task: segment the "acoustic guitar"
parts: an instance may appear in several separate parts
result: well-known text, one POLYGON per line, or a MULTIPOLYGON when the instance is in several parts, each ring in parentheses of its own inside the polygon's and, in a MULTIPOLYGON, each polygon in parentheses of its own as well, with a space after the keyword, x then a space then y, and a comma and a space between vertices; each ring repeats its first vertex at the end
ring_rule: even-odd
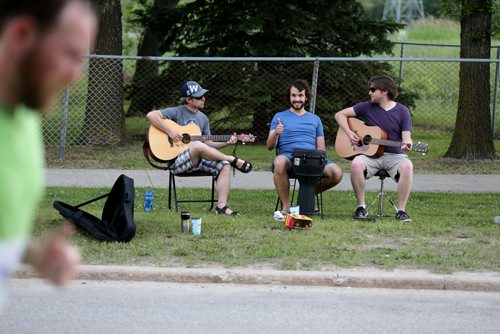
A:
MULTIPOLYGON (((157 161, 166 162, 174 159, 187 147, 194 141, 207 141, 224 142, 229 140, 232 135, 201 135, 201 129, 194 123, 183 126, 179 125, 172 120, 164 119, 165 124, 170 128, 176 130, 182 134, 182 139, 174 142, 167 134, 152 125, 150 127, 148 131, 147 138, 151 149, 151 153, 157 161)), ((255 136, 248 134, 241 134, 236 136, 238 140, 244 143, 254 142, 255 136)))
MULTIPOLYGON (((360 137, 360 141, 356 144, 352 144, 346 132, 341 129, 338 131, 335 143, 335 148, 337 155, 344 158, 351 159, 358 155, 364 155, 374 157, 380 157, 384 152, 384 146, 399 147, 403 146, 403 142, 388 140, 386 131, 377 126, 366 126, 363 122, 356 118, 350 117, 348 121, 349 128, 360 137)), ((413 151, 425 154, 429 149, 429 145, 424 143, 419 142, 415 144, 412 144, 410 150, 413 151)))

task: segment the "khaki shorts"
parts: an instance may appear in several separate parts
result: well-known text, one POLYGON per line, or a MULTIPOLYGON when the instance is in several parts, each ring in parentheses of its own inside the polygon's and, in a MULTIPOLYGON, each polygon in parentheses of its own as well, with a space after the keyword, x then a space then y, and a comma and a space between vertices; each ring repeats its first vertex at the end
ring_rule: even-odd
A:
POLYGON ((368 157, 363 155, 359 155, 354 159, 361 159, 364 163, 366 167, 366 173, 365 178, 368 179, 372 177, 381 169, 386 169, 390 177, 396 180, 396 177, 400 163, 405 160, 410 160, 406 154, 384 153, 381 157, 377 158, 368 157))

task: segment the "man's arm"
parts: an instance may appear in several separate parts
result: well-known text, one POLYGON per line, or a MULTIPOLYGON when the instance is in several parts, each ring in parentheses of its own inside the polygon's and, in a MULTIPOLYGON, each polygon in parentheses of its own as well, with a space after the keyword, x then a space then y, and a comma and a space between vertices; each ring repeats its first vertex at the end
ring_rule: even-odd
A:
POLYGON ((325 147, 326 147, 325 142, 324 136, 318 136, 316 140, 316 149, 319 150, 326 150, 325 147))
POLYGON ((182 139, 182 134, 176 130, 169 128, 163 120, 163 116, 161 112, 158 110, 154 110, 150 112, 146 116, 150 123, 160 130, 167 134, 167 135, 175 141, 178 141, 182 139))
POLYGON ((209 141, 205 141, 205 144, 216 149, 220 149, 232 144, 234 144, 237 142, 237 138, 236 134, 233 134, 227 142, 219 142, 209 141))
POLYGON ((266 147, 270 150, 274 149, 278 143, 278 139, 280 134, 283 133, 284 127, 279 118, 277 119, 278 123, 278 124, 275 129, 270 131, 266 143, 266 147))
POLYGON ((402 131, 402 142, 404 143, 401 148, 402 149, 406 152, 410 150, 412 144, 411 131, 402 131))
POLYGON ((335 114, 335 118, 340 127, 343 131, 345 131, 349 138, 352 143, 357 143, 359 142, 359 138, 349 127, 347 119, 349 117, 354 117, 357 115, 356 114, 353 107, 343 109, 335 114))
POLYGON ((32 265, 39 273, 43 277, 51 281, 55 284, 60 286, 64 286, 72 279, 76 277, 77 273, 77 268, 80 262, 80 254, 77 248, 69 244, 66 240, 74 231, 74 226, 66 222, 44 240, 30 240, 25 253, 25 262, 32 265))

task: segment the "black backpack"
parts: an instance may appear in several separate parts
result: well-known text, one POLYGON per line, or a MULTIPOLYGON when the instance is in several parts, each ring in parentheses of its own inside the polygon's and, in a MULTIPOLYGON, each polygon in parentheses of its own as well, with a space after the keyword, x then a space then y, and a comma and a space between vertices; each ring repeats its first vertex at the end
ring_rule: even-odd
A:
POLYGON ((54 201, 53 206, 63 217, 71 220, 79 227, 85 230, 98 239, 105 241, 112 241, 129 242, 134 236, 136 231, 136 227, 133 216, 135 191, 134 186, 134 180, 122 174, 118 177, 113 186, 110 193, 100 196, 75 206, 70 205, 59 201, 54 201), (102 220, 89 213, 78 208, 95 201, 107 197, 102 214, 102 220))

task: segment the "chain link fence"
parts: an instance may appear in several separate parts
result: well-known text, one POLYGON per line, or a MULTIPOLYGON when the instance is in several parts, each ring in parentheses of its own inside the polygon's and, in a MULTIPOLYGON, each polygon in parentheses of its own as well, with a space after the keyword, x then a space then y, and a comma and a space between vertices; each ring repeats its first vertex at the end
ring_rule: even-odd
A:
MULTIPOLYGON (((412 112, 415 131, 445 132, 451 134, 454 127, 457 109, 459 86, 459 69, 461 59, 371 58, 202 58, 91 56, 85 64, 85 74, 79 82, 62 94, 55 110, 44 119, 43 128, 46 146, 59 146, 62 153, 65 146, 116 145, 128 141, 125 123, 126 118, 130 117, 129 124, 139 117, 144 118, 147 112, 180 104, 180 87, 184 81, 195 80, 209 90, 204 111, 210 117, 212 134, 224 134, 236 132, 252 132, 262 141, 266 139, 270 122, 274 114, 288 107, 287 87, 294 79, 305 79, 312 85, 313 95, 308 108, 322 118, 325 129, 325 138, 332 144, 338 127, 334 120, 334 114, 344 108, 368 99, 367 80, 374 75, 387 74, 396 79, 400 88, 399 101, 409 106, 412 112)), ((491 91, 492 130, 495 136, 499 135, 498 111, 500 106, 499 64, 498 60, 476 60, 489 63, 491 91)))

